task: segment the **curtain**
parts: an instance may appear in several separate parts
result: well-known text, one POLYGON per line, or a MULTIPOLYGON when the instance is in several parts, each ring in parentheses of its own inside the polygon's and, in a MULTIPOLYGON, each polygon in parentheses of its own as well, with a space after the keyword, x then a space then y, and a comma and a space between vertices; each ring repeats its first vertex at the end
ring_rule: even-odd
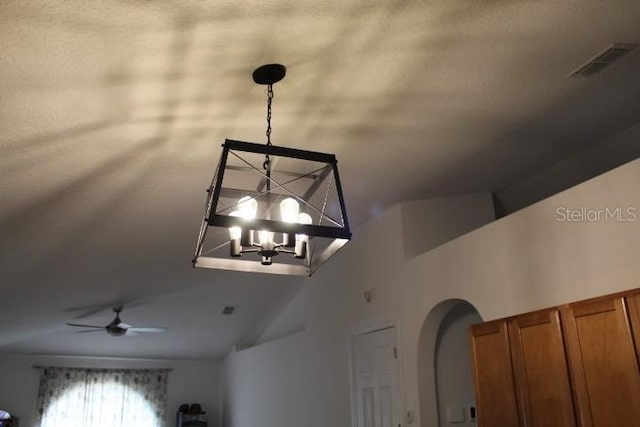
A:
POLYGON ((47 367, 41 369, 39 388, 37 401, 36 427, 163 427, 166 411, 167 370, 94 369, 47 367))

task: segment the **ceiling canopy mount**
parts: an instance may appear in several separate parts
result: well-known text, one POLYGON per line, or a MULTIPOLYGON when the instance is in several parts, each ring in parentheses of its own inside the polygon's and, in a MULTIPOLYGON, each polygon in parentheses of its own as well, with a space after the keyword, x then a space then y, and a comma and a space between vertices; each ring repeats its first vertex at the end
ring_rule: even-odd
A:
POLYGON ((267 85, 272 85, 280 81, 285 77, 286 73, 286 66, 279 64, 267 64, 257 68, 253 73, 253 79, 256 84, 267 85))

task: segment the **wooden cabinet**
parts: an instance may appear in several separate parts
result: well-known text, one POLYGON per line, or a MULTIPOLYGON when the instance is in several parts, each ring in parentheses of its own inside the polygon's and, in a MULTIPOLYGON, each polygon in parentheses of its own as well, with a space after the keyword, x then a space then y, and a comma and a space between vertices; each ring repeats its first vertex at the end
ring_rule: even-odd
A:
POLYGON ((581 426, 589 427, 596 426, 637 427, 640 423, 640 375, 625 297, 573 304, 563 309, 563 318, 575 394, 575 402, 581 426))
POLYGON ((519 422, 515 396, 515 391, 506 321, 498 321, 473 326, 470 331, 475 378, 474 379, 478 419, 480 426, 518 426, 519 422))
POLYGON ((520 415, 524 426, 543 427, 572 427, 576 426, 571 389, 559 311, 550 310, 521 316, 508 322, 514 372, 520 415))
POLYGON ((631 324, 635 346, 637 358, 640 366, 640 290, 637 292, 626 296, 626 301, 628 305, 628 312, 631 324))
POLYGON ((470 332, 474 369, 474 378, 479 427, 507 426, 540 427, 634 427, 640 425, 640 290, 634 290, 472 326, 470 332))

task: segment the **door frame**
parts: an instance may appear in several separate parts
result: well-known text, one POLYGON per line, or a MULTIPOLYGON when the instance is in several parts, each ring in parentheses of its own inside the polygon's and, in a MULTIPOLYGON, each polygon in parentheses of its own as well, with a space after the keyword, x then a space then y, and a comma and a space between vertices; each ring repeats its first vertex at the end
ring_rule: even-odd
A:
POLYGON ((397 356, 396 360, 398 377, 399 399, 400 405, 399 409, 401 426, 406 427, 406 413, 404 384, 403 353, 401 344, 402 338, 400 324, 396 319, 392 321, 387 321, 372 323, 368 326, 360 327, 355 327, 350 330, 348 338, 349 342, 348 348, 349 352, 349 371, 351 403, 351 427, 358 427, 358 401, 357 376, 354 368, 355 364, 354 346, 356 337, 370 333, 392 328, 395 328, 395 347, 397 350, 397 356))

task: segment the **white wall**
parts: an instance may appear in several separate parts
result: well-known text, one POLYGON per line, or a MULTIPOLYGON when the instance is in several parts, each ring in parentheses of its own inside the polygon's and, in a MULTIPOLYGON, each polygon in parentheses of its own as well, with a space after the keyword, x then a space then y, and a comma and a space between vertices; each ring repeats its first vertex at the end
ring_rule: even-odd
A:
POLYGON ((441 427, 475 427, 475 422, 470 420, 469 413, 469 407, 474 405, 474 389, 471 364, 470 347, 468 341, 468 328, 474 324, 481 323, 482 319, 474 308, 468 304, 462 302, 455 305, 447 314, 440 325, 437 336, 435 351, 435 365, 438 407, 440 416, 439 421, 441 427), (465 422, 451 422, 448 414, 451 409, 462 412, 465 422))
POLYGON ((319 412, 327 409, 324 401, 315 402, 305 397, 313 387, 312 382, 318 372, 314 372, 309 369, 315 362, 312 356, 300 353, 300 348, 308 348, 307 335, 299 333, 255 347, 237 352, 235 357, 229 360, 226 367, 227 378, 239 379, 236 381, 224 382, 223 425, 250 426, 320 426, 324 416, 319 412))
POLYGON ((571 187, 586 180, 622 165, 632 159, 640 158, 640 123, 637 123, 597 144, 591 146, 511 186, 497 192, 497 197, 503 211, 510 213, 571 187))
POLYGON ((406 202, 402 204, 402 232, 406 259, 423 253, 464 234, 491 222, 495 219, 492 196, 490 193, 481 193, 406 202))
POLYGON ((305 296, 303 292, 299 292, 293 297, 289 303, 275 318, 268 326, 259 338, 255 344, 259 344, 277 339, 296 333, 303 331, 305 327, 305 314, 306 304, 304 298, 305 296))
POLYGON ((632 222, 559 222, 557 208, 624 208, 640 204, 640 160, 637 160, 411 259, 405 260, 402 233, 402 205, 395 206, 356 231, 353 241, 315 275, 304 282, 305 332, 228 355, 223 368, 225 403, 225 427, 253 427, 259 419, 260 427, 345 427, 350 425, 350 393, 349 340, 351 331, 383 322, 397 321, 399 325, 400 356, 405 410, 418 410, 418 425, 437 426, 437 414, 434 371, 426 369, 418 379, 418 348, 425 320, 435 305, 453 299, 463 299, 475 306, 485 321, 567 302, 640 286, 640 205, 636 211, 639 218, 632 222), (368 305, 363 297, 364 290, 374 290, 374 300, 368 305))
POLYGON ((209 425, 213 427, 218 426, 220 381, 220 363, 216 361, 160 360, 105 358, 84 358, 7 354, 0 354, 0 407, 20 417, 20 427, 32 427, 38 388, 39 372, 32 366, 60 366, 75 367, 148 369, 157 368, 168 368, 172 370, 168 378, 167 427, 175 426, 175 415, 181 403, 199 403, 209 414, 211 421, 209 425))

